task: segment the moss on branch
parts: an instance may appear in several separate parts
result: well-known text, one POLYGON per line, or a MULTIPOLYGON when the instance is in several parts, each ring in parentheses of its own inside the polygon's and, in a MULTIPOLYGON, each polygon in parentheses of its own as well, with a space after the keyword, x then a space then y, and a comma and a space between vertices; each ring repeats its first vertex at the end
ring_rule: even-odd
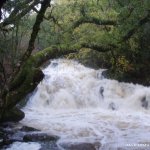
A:
POLYGON ((87 17, 82 17, 75 22, 73 26, 73 28, 76 28, 85 23, 90 23, 98 25, 104 25, 102 26, 110 25, 108 26, 116 25, 116 21, 114 20, 110 20, 98 19, 100 18, 85 16, 87 17))

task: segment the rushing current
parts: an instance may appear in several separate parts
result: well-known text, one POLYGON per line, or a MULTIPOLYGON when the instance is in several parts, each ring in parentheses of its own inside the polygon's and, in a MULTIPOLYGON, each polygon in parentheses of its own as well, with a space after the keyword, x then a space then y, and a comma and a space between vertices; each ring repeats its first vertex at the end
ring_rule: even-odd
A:
POLYGON ((82 142, 95 143, 101 145, 100 150, 111 149, 123 146, 133 146, 143 143, 148 144, 144 146, 150 146, 150 87, 146 87, 129 83, 121 83, 115 80, 110 80, 103 77, 102 73, 105 69, 96 70, 86 67, 77 62, 72 60, 59 59, 51 61, 50 65, 43 70, 45 77, 29 100, 27 104, 23 110, 26 114, 25 118, 21 123, 41 130, 47 133, 57 135, 61 137, 57 144, 72 142, 82 142))

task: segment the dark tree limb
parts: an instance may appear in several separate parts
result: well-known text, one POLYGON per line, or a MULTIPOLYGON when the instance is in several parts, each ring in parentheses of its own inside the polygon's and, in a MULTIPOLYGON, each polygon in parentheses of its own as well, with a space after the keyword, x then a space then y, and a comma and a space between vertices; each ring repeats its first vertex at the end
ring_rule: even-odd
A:
POLYGON ((116 21, 112 20, 103 20, 98 18, 92 17, 83 17, 81 18, 74 23, 73 28, 76 28, 85 23, 90 23, 98 25, 105 25, 103 26, 110 25, 116 25, 116 21))
POLYGON ((137 31, 139 28, 148 22, 150 22, 150 10, 148 10, 148 12, 146 16, 140 20, 139 21, 137 25, 130 30, 129 30, 125 36, 123 36, 122 42, 124 42, 131 38, 137 31))
POLYGON ((43 0, 42 4, 41 2, 41 7, 38 14, 37 15, 35 23, 34 23, 31 35, 29 42, 28 48, 27 49, 23 56, 18 64, 18 66, 16 67, 14 72, 11 78, 12 78, 13 81, 14 76, 16 76, 22 66, 30 56, 32 52, 34 49, 34 44, 37 36, 40 29, 40 26, 43 20, 45 12, 46 12, 46 10, 50 5, 51 0, 43 0))
POLYGON ((5 68, 3 64, 3 63, 0 62, 0 66, 2 74, 3 74, 3 80, 5 84, 7 80, 6 77, 6 73, 5 68))
POLYGON ((116 0, 119 5, 119 6, 124 7, 124 3, 123 5, 122 0, 116 0))
POLYGON ((1 0, 0 3, 0 21, 2 18, 2 11, 1 10, 6 1, 7 0, 1 0))
POLYGON ((4 27, 11 24, 15 24, 17 19, 18 20, 19 20, 32 10, 34 6, 40 3, 40 0, 35 0, 34 2, 29 5, 27 4, 31 2, 27 1, 29 2, 23 7, 21 7, 19 2, 19 5, 18 3, 19 6, 16 6, 8 18, 7 18, 0 24, 3 28, 4 27))
MULTIPOLYGON (((52 10, 53 10, 52 8, 50 15, 48 17, 44 16, 44 19, 50 21, 48 20, 52 20, 54 23, 55 24, 60 28, 62 29, 61 25, 59 24, 57 19, 53 16, 52 15, 52 10)), ((40 13, 39 12, 34 6, 33 11, 35 11, 36 13, 40 13)), ((54 7, 53 6, 53 8, 54 8, 54 7)))
POLYGON ((42 23, 44 16, 45 13, 47 8, 50 6, 50 1, 52 0, 43 0, 40 11, 39 12, 36 18, 35 25, 34 23, 33 29, 31 35, 30 42, 29 40, 29 45, 27 50, 23 56, 22 60, 20 61, 22 62, 26 61, 31 54, 34 49, 34 44, 37 36, 40 29, 40 24, 42 23))
POLYGON ((99 45, 95 44, 90 44, 84 43, 86 44, 82 44, 82 47, 86 48, 90 48, 90 49, 100 52, 107 52, 117 48, 117 46, 112 44, 107 45, 103 45, 97 44, 99 45))

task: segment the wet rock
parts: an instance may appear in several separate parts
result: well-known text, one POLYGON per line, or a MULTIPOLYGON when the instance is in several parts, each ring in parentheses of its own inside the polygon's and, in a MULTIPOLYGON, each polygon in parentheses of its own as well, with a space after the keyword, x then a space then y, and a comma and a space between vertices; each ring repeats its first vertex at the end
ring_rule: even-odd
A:
POLYGON ((30 134, 26 134, 23 138, 24 141, 26 142, 30 141, 30 142, 45 141, 56 141, 60 138, 57 136, 53 135, 49 135, 45 133, 32 133, 30 134))
POLYGON ((53 62, 52 65, 54 67, 58 66, 58 63, 57 62, 53 62))
POLYGON ((5 147, 6 147, 14 142, 19 141, 10 137, 10 136, 11 135, 4 132, 1 132, 0 139, 0 149, 4 148, 5 147))
POLYGON ((26 126, 23 126, 20 130, 20 131, 27 132, 39 131, 41 131, 34 128, 26 126))
POLYGON ((105 78, 107 78, 108 75, 107 74, 108 70, 106 70, 102 72, 102 76, 105 78))
POLYGON ((4 129, 5 128, 15 128, 16 127, 18 123, 12 122, 4 122, 0 124, 0 127, 4 129))
POLYGON ((26 126, 22 126, 21 124, 12 123, 12 122, 10 123, 5 123, 1 124, 0 129, 0 149, 7 149, 12 144, 15 142, 37 142, 41 144, 41 146, 40 150, 60 150, 57 145, 56 143, 59 138, 58 136, 50 135, 47 134, 42 132, 42 133, 38 130, 34 128, 26 126))
POLYGON ((12 135, 17 131, 10 128, 0 128, 0 130, 4 133, 11 135, 12 135))
POLYGON ((1 140, 0 145, 0 150, 2 147, 6 147, 14 142, 22 142, 23 140, 22 139, 22 135, 18 136, 15 136, 20 132, 16 129, 12 129, 14 128, 5 127, 7 128, 1 128, 2 136, 0 138, 0 142, 1 140))
POLYGON ((147 102, 146 97, 143 97, 141 100, 142 107, 145 107, 143 108, 148 109, 148 100, 147 102))
POLYGON ((100 87, 99 91, 102 97, 103 99, 104 97, 103 93, 104 91, 104 87, 100 87))
POLYGON ((101 146, 101 144, 99 143, 92 143, 94 144, 90 143, 69 143, 65 144, 60 145, 66 150, 96 150, 100 148, 101 146))
POLYGON ((108 107, 109 109, 116 110, 116 107, 114 103, 112 102, 111 102, 108 107))
POLYGON ((41 146, 40 150, 63 150, 61 149, 57 146, 56 141, 47 141, 45 142, 38 142, 42 145, 41 146))
POLYGON ((0 121, 5 122, 10 122, 8 121, 12 122, 10 121, 14 122, 17 122, 23 119, 25 115, 24 112, 23 112, 19 109, 16 107, 14 107, 14 108, 10 110, 6 110, 5 114, 3 116, 2 120, 0 121))
POLYGON ((25 126, 22 127, 22 126, 19 125, 21 124, 9 122, 5 123, 7 122, 3 123, 0 126, 0 149, 4 149, 8 147, 11 144, 15 142, 23 142, 23 138, 26 134, 30 132, 31 133, 36 132, 37 130, 33 128, 25 126))
POLYGON ((0 146, 4 145, 3 144, 4 133, 0 130, 0 146))

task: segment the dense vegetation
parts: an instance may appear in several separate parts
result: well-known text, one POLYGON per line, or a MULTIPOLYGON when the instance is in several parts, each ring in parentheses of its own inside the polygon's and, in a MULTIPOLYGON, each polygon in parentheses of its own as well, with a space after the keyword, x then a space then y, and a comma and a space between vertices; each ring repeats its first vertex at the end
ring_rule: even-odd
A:
POLYGON ((107 76, 113 78, 123 81, 127 81, 149 85, 150 85, 150 43, 150 0, 89 0, 59 0, 51 2, 50 0, 10 0, 5 1, 1 1, 0 10, 1 8, 0 39, 0 120, 4 121, 10 119, 9 115, 21 111, 14 106, 30 92, 34 90, 37 85, 43 78, 43 74, 39 67, 49 59, 59 57, 63 55, 67 58, 71 58, 76 59, 91 67, 108 68, 107 76))

